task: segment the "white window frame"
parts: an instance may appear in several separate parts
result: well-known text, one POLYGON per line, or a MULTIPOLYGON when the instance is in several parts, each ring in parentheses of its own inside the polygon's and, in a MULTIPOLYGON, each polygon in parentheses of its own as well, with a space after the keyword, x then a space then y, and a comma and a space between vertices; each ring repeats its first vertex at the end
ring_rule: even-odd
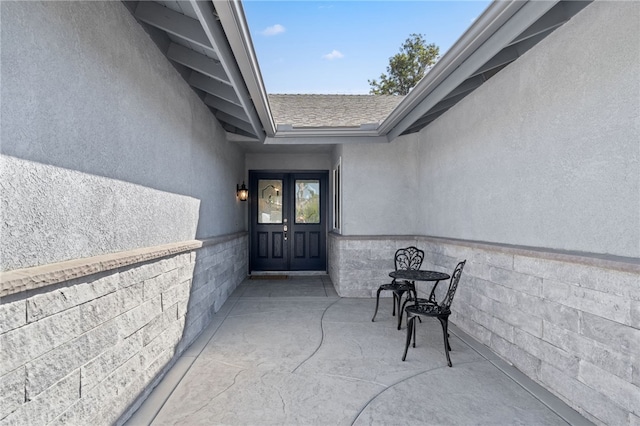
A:
POLYGON ((341 158, 340 156, 332 171, 332 184, 333 188, 332 195, 332 228, 336 233, 341 233, 342 215, 341 217, 342 209, 342 193, 341 189, 342 185, 342 177, 341 158))

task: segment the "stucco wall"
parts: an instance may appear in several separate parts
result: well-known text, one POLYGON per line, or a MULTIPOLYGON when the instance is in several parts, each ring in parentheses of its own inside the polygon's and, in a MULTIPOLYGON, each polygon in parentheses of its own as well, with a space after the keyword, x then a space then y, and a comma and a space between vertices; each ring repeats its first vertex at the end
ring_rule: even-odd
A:
POLYGON ((342 160, 342 235, 408 235, 421 233, 418 218, 421 214, 420 209, 422 205, 420 200, 424 193, 418 182, 420 159, 416 153, 420 151, 416 135, 402 136, 389 144, 350 143, 343 145, 341 154, 342 160))
POLYGON ((329 152, 318 152, 316 153, 306 153, 302 154, 290 153, 279 153, 275 154, 257 153, 247 153, 245 159, 246 170, 329 170, 331 165, 329 152))
POLYGON ((342 148, 343 174, 343 235, 427 235, 638 258, 640 254, 640 78, 640 5, 633 2, 596 2, 585 9, 527 53, 504 69, 416 136, 401 137, 387 145, 344 144, 342 148))
POLYGON ((640 4, 633 2, 594 2, 523 56, 507 67, 420 133, 421 234, 640 258, 640 78, 640 4))
POLYGON ((240 149, 225 140, 224 132, 203 103, 181 78, 121 2, 1 2, 1 71, 2 75, 0 201, 2 208, 0 256, 3 271, 142 247, 233 233, 245 229, 243 205, 235 199, 235 185, 243 179, 244 157, 240 149))
MULTIPOLYGON (((387 282, 385 271, 396 247, 414 244, 428 251, 423 268, 451 271, 459 260, 468 259, 453 308, 452 321, 597 424, 638 424, 640 411, 638 259, 640 255, 640 30, 640 4, 631 2, 594 2, 517 61, 507 67, 420 133, 418 143, 399 140, 388 146, 343 146, 345 224, 359 221, 358 226, 344 226, 343 236, 329 235, 329 273, 340 295, 370 297, 379 284, 387 282), (398 224, 398 236, 380 224, 368 209, 378 193, 373 190, 382 175, 403 174, 387 164, 393 159, 412 166, 411 155, 416 156, 416 214, 401 216, 410 224, 398 224), (411 227, 418 229, 413 240, 402 231, 411 227), (569 254, 543 248, 591 253, 587 255, 569 254), (512 246, 535 246, 530 250, 512 246), (632 258, 612 258, 606 254, 632 258)), ((389 207, 410 204, 391 191, 401 191, 400 182, 383 186, 389 207)))
POLYGON ((329 234, 329 272, 340 296, 370 297, 380 284, 388 282, 385 271, 396 247, 414 244, 428 252, 422 267, 450 272, 459 260, 468 259, 453 307, 453 322, 597 424, 638 424, 640 416, 638 347, 639 327, 638 259, 640 254, 640 78, 640 4, 629 2, 594 2, 513 64, 508 66, 420 133, 416 143, 401 138, 390 145, 343 146, 344 235, 329 234), (413 169, 415 197, 400 197, 402 179, 382 185, 387 205, 381 218, 370 212, 380 180, 402 175, 409 181, 413 169), (395 207, 411 207, 413 215, 399 209, 395 232, 379 222, 395 207), (591 253, 583 256, 544 248, 591 253), (414 239, 405 234, 405 229, 417 229, 414 239), (513 246, 535 246, 530 250, 513 246))

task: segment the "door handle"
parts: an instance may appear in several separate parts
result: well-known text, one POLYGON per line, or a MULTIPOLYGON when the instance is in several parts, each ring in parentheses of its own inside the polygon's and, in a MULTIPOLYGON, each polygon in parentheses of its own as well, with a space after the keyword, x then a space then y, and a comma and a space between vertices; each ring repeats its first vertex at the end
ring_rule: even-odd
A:
MULTIPOLYGON (((288 226, 285 224, 283 227, 284 234, 284 238, 285 242, 287 240, 287 236, 288 226)), ((285 218, 285 222, 286 224, 286 220, 285 218)))

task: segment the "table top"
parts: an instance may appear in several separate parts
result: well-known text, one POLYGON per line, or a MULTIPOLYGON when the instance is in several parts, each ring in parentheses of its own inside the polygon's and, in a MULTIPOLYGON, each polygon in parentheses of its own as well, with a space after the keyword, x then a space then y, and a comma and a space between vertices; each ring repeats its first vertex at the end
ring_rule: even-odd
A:
POLYGON ((444 273, 435 271, 423 270, 397 270, 389 273, 389 276, 396 279, 401 279, 417 281, 437 281, 449 279, 451 275, 444 273))

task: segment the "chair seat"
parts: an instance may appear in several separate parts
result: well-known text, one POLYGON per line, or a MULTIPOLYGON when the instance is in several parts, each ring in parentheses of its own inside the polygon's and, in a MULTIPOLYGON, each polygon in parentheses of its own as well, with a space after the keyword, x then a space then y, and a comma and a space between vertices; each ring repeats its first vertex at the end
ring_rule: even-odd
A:
POLYGON ((418 305, 437 305, 438 303, 435 299, 419 298, 410 297, 405 300, 405 301, 403 305, 403 309, 407 306, 413 306, 409 304, 418 305))
POLYGON ((414 289, 414 285, 405 281, 406 282, 398 282, 386 284, 383 284, 379 287, 383 290, 390 290, 399 291, 403 290, 405 291, 412 290, 414 289))
POLYGON ((428 303, 422 303, 414 305, 407 306, 404 311, 411 315, 423 315, 430 316, 447 315, 451 313, 450 309, 433 303, 429 303, 425 299, 421 299, 428 303))

